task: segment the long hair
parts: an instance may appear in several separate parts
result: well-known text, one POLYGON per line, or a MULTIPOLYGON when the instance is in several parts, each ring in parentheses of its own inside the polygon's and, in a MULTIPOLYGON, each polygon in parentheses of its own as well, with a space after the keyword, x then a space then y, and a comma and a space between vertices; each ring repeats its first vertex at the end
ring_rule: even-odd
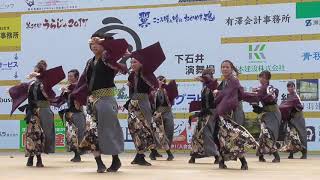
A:
POLYGON ((211 77, 213 77, 214 72, 215 74, 215 69, 213 68, 207 68, 202 71, 202 76, 209 75, 211 77))
POLYGON ((226 62, 230 64, 232 71, 236 73, 236 77, 237 76, 241 73, 239 71, 235 66, 230 60, 224 60, 223 62, 222 60, 221 66, 222 68, 222 64, 226 62))
POLYGON ((287 87, 296 87, 295 83, 293 81, 289 81, 287 84, 287 87))
POLYGON ((166 83, 166 78, 163 76, 161 75, 157 77, 158 80, 164 82, 162 83, 166 83))
POLYGON ((259 78, 265 77, 268 81, 271 79, 271 75, 270 71, 265 70, 263 71, 259 74, 259 78))
POLYGON ((45 71, 47 67, 47 64, 45 60, 41 60, 36 64, 35 68, 35 72, 41 73, 45 71))

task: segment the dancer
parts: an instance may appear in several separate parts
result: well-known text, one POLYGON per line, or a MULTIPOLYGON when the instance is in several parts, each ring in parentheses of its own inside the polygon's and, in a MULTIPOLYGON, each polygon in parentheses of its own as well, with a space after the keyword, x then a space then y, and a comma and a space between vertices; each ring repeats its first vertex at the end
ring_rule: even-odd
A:
POLYGON ((14 87, 10 88, 9 93, 13 101, 12 109, 11 114, 28 98, 28 104, 23 106, 18 109, 21 111, 26 111, 26 116, 25 118, 27 125, 25 147, 25 156, 28 157, 27 166, 33 166, 33 160, 35 155, 37 159, 36 167, 44 167, 42 160, 41 154, 46 152, 46 154, 55 152, 55 138, 54 115, 50 108, 50 101, 55 98, 55 94, 52 88, 54 86, 64 79, 65 75, 61 66, 47 70, 47 65, 46 61, 42 60, 36 64, 34 71, 29 76, 30 79, 35 78, 35 79, 28 83, 23 83, 14 87))
POLYGON ((253 93, 244 93, 243 99, 251 104, 252 104, 255 113, 257 113, 261 123, 261 130, 259 138, 259 147, 257 153, 260 162, 267 162, 264 158, 264 154, 273 154, 274 158, 272 162, 276 163, 280 163, 280 157, 278 151, 277 142, 278 138, 281 119, 281 114, 279 108, 277 104, 278 93, 278 89, 270 85, 271 73, 268 71, 262 71, 259 75, 259 79, 261 86, 253 90, 253 93), (260 101, 263 107, 258 106, 260 101))
POLYGON ((294 82, 290 81, 287 84, 288 95, 286 100, 283 101, 279 107, 281 112, 282 118, 283 123, 285 123, 285 128, 286 132, 285 133, 286 135, 284 141, 284 146, 279 151, 290 152, 288 159, 294 159, 293 154, 297 152, 301 151, 302 153, 301 159, 307 159, 307 135, 305 121, 303 114, 303 106, 299 97, 296 92, 296 87, 294 82))
POLYGON ((79 70, 73 69, 68 72, 68 85, 61 88, 62 92, 60 96, 56 98, 54 106, 59 107, 67 102, 67 108, 60 111, 59 112, 61 119, 66 121, 66 140, 68 151, 74 152, 74 157, 69 161, 74 162, 81 162, 81 153, 79 149, 79 145, 83 139, 86 125, 86 121, 82 106, 70 96, 75 88, 79 78, 79 70))
MULTIPOLYGON (((160 142, 160 147, 166 150, 168 156, 166 160, 171 161, 175 158, 174 157, 170 149, 173 138, 174 130, 174 119, 172 111, 172 107, 174 103, 174 99, 178 96, 178 91, 176 82, 173 80, 166 84, 166 78, 163 76, 157 76, 159 86, 154 95, 153 103, 152 105, 155 110, 153 118, 155 125, 154 129, 157 142, 160 142)), ((150 156, 151 160, 156 160, 156 154, 151 152, 150 156)))
POLYGON ((111 172, 116 172, 121 166, 121 162, 118 155, 124 151, 124 139, 122 130, 117 116, 118 112, 118 106, 115 97, 117 89, 113 80, 118 72, 126 73, 126 69, 125 65, 116 62, 126 53, 128 46, 127 42, 122 39, 115 40, 111 37, 107 37, 102 34, 94 33, 89 42, 90 48, 94 55, 87 63, 84 71, 74 92, 70 95, 83 106, 86 98, 88 100, 87 105, 87 128, 83 140, 80 144, 80 149, 85 150, 91 150, 95 158, 97 165, 97 172, 102 173, 106 171, 111 172), (111 165, 107 170, 101 158, 101 154, 112 155, 112 163, 111 165))
POLYGON ((216 142, 218 145, 220 156, 219 168, 223 169, 227 168, 224 161, 233 160, 237 160, 238 157, 241 162, 241 170, 248 170, 248 164, 245 158, 245 147, 251 148, 255 148, 259 145, 257 143, 250 133, 243 127, 235 122, 234 117, 234 112, 238 107, 241 96, 243 89, 240 84, 239 80, 235 77, 234 72, 238 75, 238 71, 231 61, 226 60, 221 63, 221 71, 223 75, 223 81, 219 84, 218 90, 214 90, 214 95, 216 96, 215 101, 217 108, 217 123, 215 132, 217 135, 215 136, 216 142))
POLYGON ((144 166, 151 166, 151 164, 145 160, 144 152, 149 149, 151 149, 152 153, 156 153, 156 141, 152 127, 152 111, 149 99, 149 96, 152 90, 155 90, 159 86, 157 79, 154 74, 154 72, 162 63, 166 59, 159 42, 140 50, 133 52, 131 56, 131 68, 132 70, 129 76, 128 81, 130 100, 126 104, 126 108, 129 110, 128 127, 137 151, 137 153, 134 159, 130 164, 136 164, 144 166))
POLYGON ((201 101, 193 101, 190 105, 190 112, 200 110, 200 113, 197 113, 190 118, 189 124, 191 125, 191 120, 196 117, 197 121, 197 124, 194 131, 191 142, 192 148, 190 155, 191 157, 188 163, 195 163, 195 158, 200 158, 214 156, 215 158, 215 164, 219 164, 219 153, 216 145, 214 139, 214 133, 216 122, 215 116, 216 114, 216 107, 214 102, 214 98, 213 91, 217 89, 218 85, 217 79, 214 78, 213 75, 215 71, 213 68, 209 68, 202 71, 202 76, 196 78, 196 80, 202 82, 203 88, 201 92, 201 101), (198 109, 192 107, 200 107, 198 109), (196 105, 197 102, 200 105, 196 105))

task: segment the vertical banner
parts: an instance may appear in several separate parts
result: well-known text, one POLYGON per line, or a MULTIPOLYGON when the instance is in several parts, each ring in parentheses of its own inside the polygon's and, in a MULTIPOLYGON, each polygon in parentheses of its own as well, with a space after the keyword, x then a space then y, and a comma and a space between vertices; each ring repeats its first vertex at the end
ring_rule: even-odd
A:
POLYGON ((20 51, 21 49, 21 16, 17 16, 15 15, 13 16, 10 15, 6 16, 0 16, 0 52, 5 52, 20 51))

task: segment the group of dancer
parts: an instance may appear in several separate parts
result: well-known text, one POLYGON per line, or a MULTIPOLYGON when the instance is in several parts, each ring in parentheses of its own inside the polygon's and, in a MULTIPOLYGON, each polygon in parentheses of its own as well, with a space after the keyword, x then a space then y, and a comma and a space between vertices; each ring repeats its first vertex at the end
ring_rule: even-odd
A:
POLYGON ((214 69, 205 69, 200 77, 195 78, 203 83, 203 88, 201 94, 201 101, 195 101, 190 103, 190 112, 197 111, 189 119, 189 123, 195 119, 197 123, 192 139, 192 148, 191 157, 188 163, 195 163, 196 158, 215 156, 214 164, 218 164, 221 169, 227 168, 224 161, 240 159, 242 170, 248 170, 248 165, 245 156, 246 148, 255 148, 260 162, 266 162, 264 155, 268 154, 274 156, 273 163, 280 163, 279 151, 284 152, 290 152, 289 159, 293 159, 293 154, 297 152, 301 151, 302 155, 301 159, 307 159, 307 136, 304 116, 303 115, 303 106, 299 97, 297 94, 294 82, 289 81, 287 85, 288 93, 287 99, 281 102, 280 106, 277 105, 279 90, 270 84, 271 74, 269 71, 262 71, 259 75, 260 87, 253 88, 252 92, 245 92, 238 79, 239 72, 231 61, 226 60, 221 63, 221 70, 223 78, 222 82, 218 84, 217 79, 213 78, 214 69), (244 112, 242 106, 242 101, 250 103, 260 122, 260 134, 257 142, 247 130, 243 126, 245 121, 244 112), (283 143, 278 143, 280 131, 284 134, 284 138, 283 143))
MULTIPOLYGON (((75 152, 71 162, 80 162, 82 153, 92 152, 96 161, 98 173, 109 172, 116 172, 122 166, 118 155, 124 151, 124 141, 123 132, 118 119, 118 105, 115 97, 117 90, 114 80, 118 73, 125 74, 129 73, 128 82, 130 98, 124 106, 128 111, 128 127, 137 152, 131 164, 135 164, 143 166, 152 166, 145 158, 145 152, 150 150, 150 159, 155 160, 162 156, 157 149, 164 149, 167 153, 167 160, 172 161, 174 157, 170 149, 172 143, 174 130, 174 119, 172 111, 174 100, 178 95, 177 83, 173 80, 168 82, 164 76, 156 77, 154 73, 166 59, 160 43, 156 43, 145 48, 132 52, 128 51, 128 43, 123 39, 115 39, 95 32, 89 42, 89 47, 95 56, 88 60, 82 75, 75 69, 68 71, 68 84, 61 88, 61 94, 57 97, 52 88, 63 80, 65 76, 62 66, 48 69, 46 61, 42 60, 38 62, 33 71, 28 77, 30 81, 10 88, 9 92, 13 101, 11 115, 16 109, 27 112, 25 118, 27 124, 25 150, 25 154, 28 158, 26 166, 33 166, 33 158, 37 157, 36 167, 43 167, 41 153, 55 153, 55 139, 54 116, 49 106, 60 107, 67 102, 67 108, 59 111, 59 115, 66 123, 66 139, 68 150, 75 152), (101 154, 112 155, 112 163, 108 169, 101 159, 101 154), (131 63, 130 72, 125 64, 118 62, 122 57, 131 57, 131 63), (28 104, 20 106, 26 99, 28 104)), ((277 106, 278 89, 269 84, 272 75, 267 71, 261 72, 259 76, 261 86, 250 92, 245 92, 238 79, 239 72, 231 61, 226 60, 221 63, 222 80, 219 85, 218 80, 214 77, 215 69, 210 68, 203 70, 202 76, 195 78, 203 84, 201 95, 201 101, 190 102, 190 112, 196 112, 189 118, 189 122, 196 120, 197 122, 192 139, 192 148, 189 163, 194 163, 197 158, 215 156, 215 163, 222 169, 227 168, 224 161, 240 159, 242 170, 248 170, 248 164, 245 158, 247 148, 257 149, 257 154, 260 162, 265 162, 264 154, 274 154, 273 162, 280 162, 279 151, 291 152, 289 158, 293 158, 293 153, 300 151, 304 154, 301 158, 307 158, 307 146, 305 124, 302 112, 303 108, 293 82, 288 83, 289 94, 287 99, 277 106), (250 102, 261 123, 261 131, 258 142, 243 126, 245 118, 242 106, 242 101, 250 102), (277 142, 279 134, 281 122, 285 123, 286 134, 284 144, 280 147, 277 142)))

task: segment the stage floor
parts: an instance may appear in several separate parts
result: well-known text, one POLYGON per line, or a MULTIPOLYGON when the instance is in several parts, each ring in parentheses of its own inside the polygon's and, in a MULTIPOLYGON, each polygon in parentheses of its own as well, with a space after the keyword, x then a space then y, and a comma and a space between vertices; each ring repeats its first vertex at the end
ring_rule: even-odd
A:
MULTIPOLYGON (((44 168, 29 167, 25 167, 26 159, 22 153, 14 152, 15 153, 0 152, 0 180, 62 180, 67 179, 86 180, 90 179, 99 180, 113 179, 118 180, 123 180, 127 179, 134 180, 188 180, 192 179, 201 180, 233 179, 242 180, 260 180, 264 179, 273 180, 279 179, 283 180, 288 179, 292 180, 307 179, 320 179, 320 155, 309 155, 309 160, 302 160, 298 159, 290 160, 286 159, 287 155, 282 155, 281 163, 275 164, 270 162, 273 157, 266 157, 268 163, 259 163, 254 155, 248 155, 249 171, 240 171, 240 162, 227 162, 228 170, 220 170, 217 165, 213 165, 213 158, 198 159, 196 164, 187 164, 189 158, 188 154, 175 154, 175 160, 168 162, 163 157, 156 161, 150 161, 148 157, 147 160, 153 164, 151 167, 145 167, 129 164, 135 155, 132 153, 126 153, 121 155, 122 167, 118 173, 110 173, 96 174, 96 163, 91 155, 82 155, 83 162, 77 163, 73 163, 69 161, 72 157, 72 153, 58 153, 51 155, 43 155, 44 168)), ((109 166, 111 162, 111 156, 103 156, 104 163, 109 166)))

